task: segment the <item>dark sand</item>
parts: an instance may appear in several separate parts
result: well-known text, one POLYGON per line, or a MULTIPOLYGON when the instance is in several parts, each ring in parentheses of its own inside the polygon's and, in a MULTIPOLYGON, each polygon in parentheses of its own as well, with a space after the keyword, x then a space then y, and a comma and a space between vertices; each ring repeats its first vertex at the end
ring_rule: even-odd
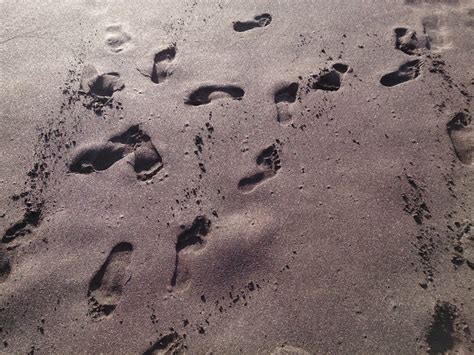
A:
POLYGON ((29 354, 125 353, 166 354, 449 353, 472 354, 474 323, 473 281, 474 131, 472 98, 474 69, 474 3, 470 1, 157 1, 1 1, 1 67, 0 194, 0 345, 2 353, 29 354))

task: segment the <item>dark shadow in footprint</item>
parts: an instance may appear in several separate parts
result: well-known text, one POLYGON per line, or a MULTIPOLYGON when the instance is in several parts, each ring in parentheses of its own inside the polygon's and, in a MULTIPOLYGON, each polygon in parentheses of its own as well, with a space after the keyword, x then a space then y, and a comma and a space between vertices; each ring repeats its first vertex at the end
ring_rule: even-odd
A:
POLYGON ((133 250, 133 246, 127 242, 123 242, 116 245, 111 251, 106 260, 90 281, 89 285, 88 294, 89 315, 95 320, 99 320, 110 315, 115 309, 121 297, 125 285, 128 281, 126 278, 126 271, 130 263, 133 250))
POLYGON ((247 177, 242 178, 238 183, 238 187, 242 192, 246 193, 251 191, 264 181, 276 175, 276 174, 281 168, 281 162, 276 144, 271 145, 260 152, 256 159, 256 163, 258 168, 263 171, 260 171, 247 177))
POLYGON ((119 146, 108 143, 107 144, 86 148, 79 152, 72 160, 70 166, 70 171, 74 173, 87 174, 97 171, 103 171, 108 169, 115 163, 120 160, 126 155, 131 152, 124 146, 119 146))
POLYGON ((276 91, 274 95, 274 101, 276 105, 277 111, 277 121, 281 123, 285 123, 291 121, 292 115, 290 111, 290 104, 295 102, 299 86, 295 81, 287 86, 284 87, 276 91))
POLYGON ((422 62, 423 61, 417 60, 410 61, 400 66, 398 70, 387 74, 383 76, 380 80, 381 84, 388 87, 392 87, 411 80, 416 79, 420 75, 422 62))
POLYGON ((175 266, 173 274, 171 281, 171 286, 174 287, 178 284, 182 284, 187 281, 188 275, 184 278, 180 274, 179 255, 181 251, 187 248, 198 244, 201 245, 204 243, 204 237, 208 234, 211 225, 211 221, 204 216, 197 216, 193 222, 192 226, 183 230, 178 236, 175 248, 176 253, 175 260, 175 266))
POLYGON ((8 228, 2 238, 1 243, 9 243, 18 237, 31 233, 31 229, 38 226, 41 220, 42 216, 42 205, 40 205, 35 208, 28 208, 24 214, 23 218, 8 228))
POLYGON ((313 75, 314 82, 313 83, 312 88, 316 90, 331 91, 336 91, 340 89, 342 80, 342 75, 349 71, 349 67, 347 64, 339 63, 334 63, 331 70, 326 69, 322 71, 319 75, 313 75))
POLYGON ((244 190, 244 191, 253 189, 256 185, 264 181, 265 179, 270 177, 274 175, 274 173, 270 171, 267 171, 263 172, 259 172, 253 175, 241 179, 238 184, 239 189, 244 190))
POLYGON ((263 13, 265 14, 258 15, 253 18, 255 19, 251 21, 239 22, 241 21, 234 22, 233 27, 234 30, 238 32, 242 32, 250 30, 255 28, 268 26, 271 23, 272 19, 271 15, 267 13, 263 13))
POLYGON ((207 104, 211 102, 211 98, 210 96, 214 93, 224 93, 228 98, 229 96, 233 99, 240 100, 244 96, 245 92, 243 89, 237 86, 229 85, 224 85, 220 86, 214 85, 207 86, 202 86, 197 89, 191 93, 187 99, 185 100, 185 104, 196 106, 207 104))
POLYGON ((163 336, 159 339, 144 352, 143 351, 143 355, 179 355, 184 354, 184 339, 175 332, 173 332, 163 336))
POLYGON ((155 54, 154 58, 154 62, 153 69, 151 75, 151 81, 155 83, 159 83, 166 79, 166 78, 172 74, 169 70, 169 65, 174 59, 176 55, 176 47, 173 45, 155 54))
POLYGON ((112 137, 104 144, 84 148, 76 153, 71 162, 69 169, 72 173, 88 174, 98 171, 103 171, 108 169, 115 163, 127 156, 133 153, 133 158, 131 162, 138 179, 144 181, 153 177, 163 167, 162 158, 151 140, 150 136, 140 129, 140 125, 133 125, 124 132, 112 137))
POLYGON ((447 302, 438 302, 435 306, 433 317, 433 320, 426 335, 425 339, 430 348, 429 354, 445 354, 453 350, 457 341, 456 336, 455 322, 457 321, 458 311, 457 307, 447 302))
POLYGON ((109 98, 112 97, 114 92, 124 89, 124 84, 120 77, 120 73, 112 72, 99 75, 96 69, 91 65, 86 65, 83 70, 81 79, 80 90, 82 93, 97 97, 109 98))
POLYGON ((472 165, 474 162, 474 127, 472 124, 472 119, 470 113, 466 111, 464 112, 459 112, 447 123, 447 130, 456 154, 461 162, 466 165, 472 165))
POLYGON ((134 153, 134 157, 132 163, 134 170, 137 174, 137 179, 144 181, 149 179, 155 175, 161 169, 163 165, 161 156, 152 142, 150 136, 140 129, 139 125, 133 125, 128 130, 121 134, 115 136, 110 139, 110 142, 115 143, 120 143, 128 147, 134 153))
POLYGON ((118 73, 112 72, 99 75, 96 69, 91 65, 85 65, 82 72, 79 93, 81 95, 83 107, 94 111, 97 115, 101 115, 106 107, 112 107, 113 95, 116 91, 122 90, 125 86, 118 73))
POLYGON ((0 245, 0 284, 4 282, 8 277, 11 271, 10 260, 9 256, 8 256, 6 248, 0 245))

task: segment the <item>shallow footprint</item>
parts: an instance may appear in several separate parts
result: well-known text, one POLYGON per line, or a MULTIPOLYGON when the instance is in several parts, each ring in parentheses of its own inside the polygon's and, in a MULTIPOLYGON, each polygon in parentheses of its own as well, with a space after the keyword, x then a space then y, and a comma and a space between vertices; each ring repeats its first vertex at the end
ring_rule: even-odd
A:
POLYGON ((447 48, 450 46, 449 43, 445 43, 445 38, 448 33, 446 27, 442 25, 441 17, 437 15, 433 14, 425 17, 422 20, 423 31, 426 37, 426 46, 427 48, 435 51, 447 48))
POLYGON ((157 84, 163 82, 167 78, 172 75, 171 65, 176 55, 176 46, 173 44, 166 48, 155 53, 152 66, 150 69, 144 70, 138 68, 138 71, 143 75, 150 78, 152 82, 157 84))
POLYGON ((471 116, 468 111, 458 113, 447 123, 447 130, 457 156, 462 163, 466 165, 472 165, 474 161, 474 129, 471 116))
POLYGON ((190 105, 197 106, 206 104, 210 103, 213 98, 215 98, 215 93, 220 94, 224 94, 225 97, 229 97, 236 100, 241 100, 245 93, 243 89, 237 86, 231 85, 224 85, 220 86, 216 85, 209 85, 205 86, 202 86, 192 92, 189 96, 185 101, 185 104, 190 105))
POLYGON ((95 320, 100 320, 112 314, 116 307, 121 297, 124 287, 128 280, 126 278, 126 272, 131 260, 133 250, 133 246, 127 242, 123 242, 116 245, 112 250, 104 263, 91 280, 89 284, 88 295, 89 315, 95 320))
POLYGON ((132 151, 123 145, 117 145, 109 142, 102 145, 94 145, 80 149, 75 155, 72 160, 69 168, 70 172, 82 174, 89 174, 96 171, 103 171, 108 169, 114 164, 125 157, 125 156, 132 151))
POLYGON ((295 81, 287 86, 284 87, 277 90, 274 95, 274 101, 276 105, 277 111, 277 121, 281 123, 286 123, 292 120, 292 115, 290 110, 291 104, 295 102, 299 86, 295 81))
POLYGON ((0 284, 4 282, 8 277, 11 271, 10 259, 8 254, 6 248, 0 245, 0 284))
POLYGON ((118 53, 124 50, 127 46, 131 39, 130 35, 123 30, 121 25, 111 25, 106 28, 105 42, 110 51, 114 53, 118 53))
POLYGON ((422 61, 417 59, 417 60, 410 61, 401 65, 396 71, 389 73, 383 76, 380 80, 381 84, 388 87, 392 87, 403 83, 417 78, 420 74, 421 71, 422 61))
POLYGON ((197 216, 190 227, 186 228, 183 225, 184 230, 178 235, 175 247, 176 254, 175 257, 175 266, 171 281, 171 287, 179 286, 183 289, 189 279, 189 272, 185 266, 181 265, 179 258, 181 252, 186 249, 197 245, 202 246, 205 242, 204 238, 209 232, 211 225, 211 221, 204 216, 197 216))
POLYGON ((242 32, 250 30, 255 28, 268 26, 271 23, 272 19, 271 15, 267 13, 263 13, 265 14, 258 15, 254 17, 254 20, 250 21, 241 22, 241 21, 234 22, 233 27, 234 30, 238 32, 242 32))
POLYGON ((422 49, 427 48, 428 45, 425 40, 419 39, 415 31, 405 28, 400 27, 394 29, 395 35, 395 48, 405 53, 410 55, 419 54, 422 49))
POLYGON ((238 184, 238 189, 245 193, 251 192, 253 190, 260 184, 269 178, 275 176, 277 172, 281 169, 281 162, 276 144, 272 144, 272 145, 266 148, 259 153, 256 159, 257 166, 261 171, 255 173, 247 177, 242 178, 238 184))

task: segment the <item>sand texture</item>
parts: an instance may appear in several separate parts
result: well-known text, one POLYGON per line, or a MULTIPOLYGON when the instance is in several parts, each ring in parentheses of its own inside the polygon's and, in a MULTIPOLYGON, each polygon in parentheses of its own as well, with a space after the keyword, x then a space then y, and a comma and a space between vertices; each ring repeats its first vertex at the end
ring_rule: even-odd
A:
POLYGON ((469 0, 233 1, 228 0, 144 1, 22 1, 0 1, 0 92, 0 354, 33 354, 465 354, 474 353, 474 129, 472 96, 474 91, 474 2, 469 0))

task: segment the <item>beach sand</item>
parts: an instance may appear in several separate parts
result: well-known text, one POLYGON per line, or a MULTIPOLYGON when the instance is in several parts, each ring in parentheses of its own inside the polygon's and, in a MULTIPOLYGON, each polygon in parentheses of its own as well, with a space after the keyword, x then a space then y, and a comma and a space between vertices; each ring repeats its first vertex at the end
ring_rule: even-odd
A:
POLYGON ((6 1, 1 1, 2 28, 0 38, 1 77, 0 184, 0 352, 16 354, 134 354, 293 354, 472 353, 474 324, 473 279, 474 257, 474 131, 472 98, 474 78, 474 3, 470 1, 180 1, 6 1))

